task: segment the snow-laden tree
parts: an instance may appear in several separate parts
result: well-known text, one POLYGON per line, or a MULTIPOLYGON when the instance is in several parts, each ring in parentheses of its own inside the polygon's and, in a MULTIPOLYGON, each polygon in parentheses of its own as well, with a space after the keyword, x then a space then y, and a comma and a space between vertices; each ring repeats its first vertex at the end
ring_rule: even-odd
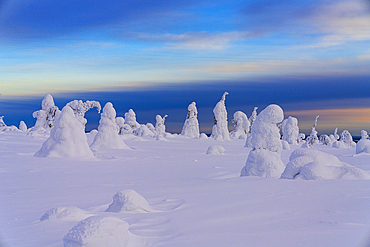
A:
POLYGON ((120 135, 124 134, 125 130, 125 121, 123 117, 116 117, 115 120, 116 125, 117 123, 118 133, 120 135))
POLYGON ((353 140, 352 136, 348 130, 343 130, 340 136, 340 140, 333 143, 333 147, 340 148, 352 148, 356 147, 356 144, 353 140))
POLYGON ((272 177, 279 178, 281 175, 285 167, 280 157, 282 149, 282 144, 280 138, 280 133, 277 124, 283 121, 284 117, 283 111, 280 106, 272 104, 265 108, 257 117, 251 128, 251 133, 252 137, 251 142, 252 147, 245 165, 241 172, 241 176, 252 176, 272 177))
POLYGON ((135 112, 131 109, 129 109, 129 111, 125 113, 125 124, 128 124, 131 128, 132 129, 132 133, 134 133, 136 129, 140 127, 140 125, 136 120, 136 116, 135 112))
POLYGON ((231 139, 245 139, 250 130, 250 123, 248 119, 246 114, 241 111, 236 111, 233 115, 233 120, 232 118, 231 122, 234 123, 235 128, 230 134, 231 139))
POLYGON ((188 111, 186 119, 182 129, 181 134, 182 135, 192 138, 199 138, 200 133, 199 130, 199 125, 197 117, 198 112, 196 107, 196 103, 194 102, 192 102, 188 107, 188 111))
POLYGON ((356 154, 362 153, 362 152, 366 153, 370 153, 370 141, 369 136, 367 132, 368 131, 362 130, 361 133, 361 139, 357 142, 356 147, 356 154))
POLYGON ((154 137, 155 135, 155 133, 148 128, 147 125, 141 124, 139 128, 136 129, 134 133, 136 136, 145 137, 154 137))
POLYGON ((0 127, 2 127, 6 126, 6 125, 3 119, 4 117, 5 116, 0 116, 0 127))
POLYGON ((252 147, 251 142, 251 137, 252 139, 251 132, 251 128, 253 124, 257 117, 257 111, 258 107, 254 107, 254 108, 249 119, 250 125, 250 130, 247 135, 246 138, 245 148, 246 147, 250 148, 252 147))
POLYGON ((37 132, 41 133, 46 131, 50 131, 54 126, 54 123, 55 119, 60 112, 59 107, 55 106, 53 98, 50 94, 47 94, 42 101, 42 109, 37 111, 33 112, 33 117, 37 119, 34 127, 31 128, 30 132, 37 132))
POLYGON ((80 159, 91 158, 95 158, 87 142, 87 138, 84 131, 84 127, 75 117, 73 111, 69 106, 65 106, 60 114, 56 117, 55 122, 55 126, 51 129, 50 136, 43 144, 40 150, 35 153, 34 157, 57 157, 76 158, 80 159))
POLYGON ((71 107, 77 120, 84 126, 86 125, 87 121, 88 120, 84 118, 86 112, 92 108, 96 107, 99 114, 101 110, 101 106, 99 102, 97 101, 92 101, 86 100, 88 101, 84 102, 81 100, 74 100, 68 103, 67 102, 67 106, 71 107))
POLYGON ((98 132, 95 137, 93 142, 90 147, 93 151, 105 149, 130 149, 124 142, 118 134, 118 129, 117 125, 115 121, 116 116, 116 112, 114 108, 112 103, 108 102, 104 107, 102 112, 100 122, 99 120, 98 132))
POLYGON ((334 134, 330 134, 329 137, 330 138, 332 143, 333 143, 339 140, 339 138, 340 138, 338 134, 337 133, 338 129, 337 127, 334 131, 334 134))
POLYGON ((331 146, 332 144, 331 138, 327 135, 325 134, 321 135, 320 135, 319 139, 320 143, 322 143, 324 145, 331 146))
POLYGON ((26 132, 27 130, 27 126, 24 121, 20 121, 19 130, 23 132, 26 132))
POLYGON ((227 113, 225 103, 226 94, 227 96, 229 92, 225 92, 222 97, 221 99, 216 105, 213 110, 214 116, 214 125, 212 129, 212 131, 211 138, 212 138, 219 141, 230 140, 230 137, 228 129, 227 113))
POLYGON ((317 137, 318 132, 316 130, 317 122, 319 115, 317 115, 315 119, 314 125, 313 125, 310 136, 309 135, 306 139, 306 143, 305 143, 301 146, 304 148, 311 148, 314 144, 319 142, 318 135, 317 137))
POLYGON ((165 124, 165 120, 168 115, 166 115, 162 118, 160 115, 156 115, 156 122, 155 131, 156 137, 159 141, 159 139, 163 139, 165 136, 165 131, 166 127, 165 124))
POLYGON ((288 118, 284 120, 281 126, 282 126, 282 134, 283 132, 282 140, 284 140, 288 142, 290 144, 297 145, 299 144, 299 140, 298 135, 299 137, 299 131, 298 122, 297 118, 296 118, 289 116, 288 118))

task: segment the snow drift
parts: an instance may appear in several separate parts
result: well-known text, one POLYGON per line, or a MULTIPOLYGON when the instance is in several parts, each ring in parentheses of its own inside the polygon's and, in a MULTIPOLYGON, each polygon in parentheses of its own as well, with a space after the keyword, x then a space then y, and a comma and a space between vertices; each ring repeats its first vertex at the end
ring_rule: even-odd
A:
POLYGON ((222 155, 225 151, 225 148, 219 145, 212 145, 208 147, 206 154, 218 155, 222 155))
POLYGON ((290 160, 280 178, 293 179, 317 180, 336 179, 370 179, 370 175, 366 172, 360 169, 340 161, 336 156, 319 151, 310 149, 298 149, 293 151, 290 157, 290 160))
POLYGON ((130 212, 134 212, 143 213, 150 212, 154 211, 144 197, 135 191, 131 189, 126 189, 128 190, 118 191, 113 197, 113 201, 105 211, 108 212, 119 212, 123 211, 130 212))
POLYGON ((69 206, 71 207, 61 207, 53 208, 47 211, 40 219, 40 221, 51 220, 72 221, 80 221, 94 215, 79 208, 69 206))

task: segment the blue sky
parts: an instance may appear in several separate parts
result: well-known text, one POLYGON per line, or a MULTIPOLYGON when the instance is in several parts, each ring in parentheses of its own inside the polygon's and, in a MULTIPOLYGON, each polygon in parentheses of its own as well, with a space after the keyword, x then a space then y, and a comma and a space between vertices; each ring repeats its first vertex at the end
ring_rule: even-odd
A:
MULTIPOLYGON (((3 96, 0 101, 7 102, 23 97, 39 97, 40 101, 46 93, 58 94, 67 93, 123 91, 148 91, 152 88, 178 87, 178 92, 185 84, 187 89, 201 90, 216 87, 215 100, 221 96, 223 91, 233 90, 236 83, 241 91, 256 96, 254 103, 245 103, 242 107, 249 116, 250 105, 262 106, 271 103, 286 104, 287 110, 302 118, 312 118, 316 111, 330 109, 332 114, 321 112, 332 118, 325 120, 330 129, 339 121, 333 114, 359 120, 364 113, 360 111, 355 118, 344 109, 364 109, 365 113, 370 107, 370 94, 363 90, 370 81, 370 0, 302 1, 285 0, 279 1, 219 1, 215 0, 149 1, 83 0, 79 1, 61 0, 48 1, 44 0, 1 0, 0 7, 0 92, 3 96), (275 85, 284 92, 279 99, 265 97, 271 94, 272 87, 265 85, 275 85), (301 93, 297 93, 297 89, 302 89, 301 93)), ((370 126, 363 117, 361 128, 370 126)), ((213 105, 217 102, 209 102, 206 106, 213 105)), ((133 104, 129 108, 140 107, 133 104)), ((351 120, 341 121, 348 124, 351 120)), ((195 99, 188 98, 189 103, 195 99)))

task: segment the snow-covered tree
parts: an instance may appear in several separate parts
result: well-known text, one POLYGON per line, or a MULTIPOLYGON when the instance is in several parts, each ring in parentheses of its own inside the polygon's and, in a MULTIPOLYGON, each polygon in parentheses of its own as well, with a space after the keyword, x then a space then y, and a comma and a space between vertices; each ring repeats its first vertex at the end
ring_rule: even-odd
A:
POLYGON ((168 115, 166 115, 162 118, 160 115, 156 115, 156 121, 155 132, 157 139, 162 139, 164 138, 166 126, 165 125, 165 120, 168 115))
POLYGON ((2 127, 6 126, 6 125, 3 119, 4 117, 5 116, 0 116, 0 127, 2 127))
POLYGON ((140 127, 135 130, 134 134, 141 137, 154 137, 155 135, 155 133, 148 128, 147 125, 142 124, 140 127))
POLYGON ((135 130, 140 127, 140 125, 136 120, 136 116, 135 112, 131 109, 129 109, 129 111, 125 113, 125 124, 127 124, 131 127, 132 131, 133 134, 135 130))
POLYGON ((116 112, 114 108, 112 103, 108 102, 104 107, 102 112, 100 122, 99 120, 98 132, 95 137, 93 142, 90 147, 94 151, 104 149, 130 149, 124 142, 118 134, 118 129, 117 125, 115 121, 116 116, 116 112))
POLYGON ((24 121, 20 121, 19 130, 23 132, 26 132, 27 130, 27 126, 24 121))
POLYGON ((309 135, 306 139, 306 143, 303 144, 302 147, 307 148, 311 148, 314 144, 319 142, 318 136, 317 135, 318 133, 315 128, 316 128, 317 122, 317 120, 319 116, 318 114, 315 119, 314 125, 313 125, 310 136, 309 135))
POLYGON ((324 145, 331 146, 332 144, 331 138, 327 135, 325 134, 321 135, 320 135, 319 139, 320 143, 322 143, 324 145))
POLYGON ((118 130, 118 134, 120 135, 124 134, 125 128, 125 121, 123 117, 117 117, 116 116, 115 121, 117 125, 118 130))
POLYGON ((199 130, 199 125, 197 117, 198 112, 196 106, 196 104, 197 103, 193 102, 188 106, 188 111, 186 119, 181 132, 181 135, 187 136, 191 138, 199 138, 200 133, 199 130))
POLYGON ((230 140, 230 137, 228 129, 227 113, 225 103, 226 94, 227 96, 229 92, 225 92, 222 97, 221 99, 216 105, 213 110, 214 116, 214 125, 212 129, 212 132, 211 137, 216 140, 222 141, 226 140, 230 140))
POLYGON ((266 177, 272 177, 279 178, 285 167, 280 157, 282 149, 282 144, 280 140, 280 133, 277 124, 283 121, 284 117, 283 111, 280 106, 272 104, 265 108, 257 117, 251 128, 251 133, 252 137, 251 141, 252 149, 249 154, 246 164, 241 172, 241 176, 250 176, 250 175, 266 177))
POLYGON ((355 147, 356 144, 355 143, 353 140, 352 136, 348 130, 343 130, 340 136, 340 141, 342 141, 349 147, 355 147))
POLYGON ((43 144, 40 150, 35 153, 34 157, 56 157, 79 158, 94 158, 94 156, 88 145, 86 136, 84 131, 84 127, 75 117, 73 111, 69 106, 65 106, 60 114, 56 118, 55 123, 55 127, 51 131, 50 136, 43 144))
POLYGON ((332 143, 333 143, 339 140, 339 138, 340 138, 338 134, 337 135, 338 128, 336 128, 334 132, 334 134, 330 134, 329 137, 330 138, 332 143))
POLYGON ((230 134, 231 139, 245 139, 250 130, 250 123, 248 119, 246 114, 241 111, 236 111, 233 115, 233 120, 230 121, 233 123, 234 123, 235 128, 230 134))
POLYGON ((254 108, 249 119, 250 124, 250 128, 249 132, 246 137, 246 140, 245 147, 251 148, 252 147, 251 142, 251 137, 252 139, 251 133, 251 129, 253 124, 257 117, 257 111, 258 107, 254 107, 254 108))
POLYGON ((356 147, 356 154, 362 153, 362 152, 366 153, 370 153, 370 143, 369 136, 367 132, 368 131, 362 130, 361 133, 361 139, 357 142, 356 147))
POLYGON ((296 118, 289 116, 288 118, 284 120, 281 126, 282 126, 282 134, 283 132, 282 140, 284 140, 288 142, 290 144, 297 145, 299 144, 299 140, 298 135, 299 137, 299 131, 298 122, 297 118, 296 118))
POLYGON ((254 107, 254 108, 249 119, 250 125, 252 126, 257 117, 257 111, 258 107, 254 107))
POLYGON ((86 100, 88 101, 84 102, 81 100, 74 100, 68 103, 67 102, 67 106, 71 107, 77 120, 84 126, 86 125, 87 121, 88 120, 84 118, 86 112, 92 108, 96 107, 99 114, 101 110, 101 106, 99 102, 97 101, 92 101, 86 100))
POLYGON ((33 112, 33 117, 37 119, 35 125, 30 131, 31 132, 42 132, 49 131, 54 127, 54 123, 55 119, 60 112, 59 107, 55 106, 53 98, 50 94, 47 94, 42 101, 42 109, 37 111, 33 112))

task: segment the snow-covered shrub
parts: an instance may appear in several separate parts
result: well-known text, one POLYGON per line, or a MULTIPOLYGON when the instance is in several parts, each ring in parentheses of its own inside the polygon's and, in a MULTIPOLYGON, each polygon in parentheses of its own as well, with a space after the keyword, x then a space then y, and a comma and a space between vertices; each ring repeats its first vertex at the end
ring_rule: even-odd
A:
POLYGON ((252 126, 257 117, 257 111, 258 107, 254 107, 254 108, 249 119, 250 125, 251 126, 252 126))
POLYGON ((165 130, 166 128, 165 123, 165 119, 167 116, 166 114, 163 118, 159 115, 156 115, 156 120, 155 133, 158 140, 163 139, 164 139, 165 135, 165 130))
POLYGON ((318 136, 317 135, 318 133, 315 128, 317 124, 317 120, 319 116, 318 114, 315 119, 314 125, 313 125, 310 136, 309 135, 306 139, 306 142, 301 146, 304 148, 311 148, 314 144, 319 142, 318 136))
POLYGON ((252 147, 251 140, 252 138, 251 131, 253 124, 257 117, 257 111, 258 107, 254 107, 254 109, 251 114, 251 117, 249 118, 250 126, 248 134, 247 132, 245 147, 251 148, 252 147))
POLYGON ((76 207, 56 207, 58 208, 53 208, 49 210, 44 214, 42 216, 39 221, 50 220, 71 221, 80 221, 94 215, 76 207))
POLYGON ((293 179, 317 180, 334 179, 370 179, 370 175, 366 172, 360 169, 343 162, 333 155, 322 152, 316 150, 308 149, 298 149, 293 151, 290 157, 290 160, 280 178, 293 179))
POLYGON ((55 121, 55 127, 51 131, 50 136, 42 145, 41 149, 36 152, 34 156, 37 157, 55 157, 78 158, 94 158, 94 156, 88 145, 86 136, 84 131, 84 127, 75 117, 73 111, 69 106, 65 106, 62 111, 57 117, 55 121))
POLYGON ((27 126, 24 121, 20 121, 19 130, 23 132, 26 132, 27 130, 27 126))
POLYGON ((362 130, 361 133, 361 139, 357 142, 356 147, 356 154, 363 153, 370 153, 370 141, 369 136, 367 132, 368 131, 362 130))
POLYGON ((347 146, 351 148, 356 146, 356 144, 353 140, 352 136, 348 130, 343 130, 340 136, 340 141, 343 141, 347 146))
POLYGON ((136 116, 135 112, 131 109, 129 109, 129 111, 125 113, 125 124, 127 124, 131 127, 132 131, 133 134, 135 130, 140 127, 140 125, 136 120, 136 116))
POLYGON ((125 129, 124 124, 125 126, 125 121, 123 117, 116 117, 115 120, 115 122, 118 128, 118 134, 120 135, 124 134, 125 129))
POLYGON ((75 226, 71 229, 63 239, 64 247, 100 247, 104 246, 115 247, 125 247, 129 246, 130 239, 129 224, 123 220, 113 217, 105 217, 93 216, 81 221, 75 226))
POLYGON ((250 176, 250 175, 266 177, 272 177, 279 178, 285 167, 280 157, 282 147, 279 130, 277 124, 283 121, 284 117, 283 111, 280 106, 272 104, 265 108, 257 117, 251 129, 251 141, 252 149, 249 154, 247 161, 241 172, 241 176, 250 176))
POLYGON ((303 133, 299 133, 298 138, 298 143, 299 143, 305 139, 306 135, 303 133))
POLYGON ((42 109, 38 111, 33 112, 33 117, 37 119, 34 127, 32 127, 30 131, 32 136, 32 132, 36 132, 41 133, 46 131, 50 131, 54 126, 54 122, 56 118, 59 114, 60 112, 59 107, 55 106, 53 98, 50 94, 47 94, 42 101, 42 109))
POLYGON ((248 119, 246 114, 241 111, 236 111, 233 115, 234 119, 230 121, 235 124, 235 128, 230 134, 231 139, 244 139, 246 138, 248 133, 249 133, 250 127, 250 123, 248 119))
POLYGON ((287 142, 290 144, 297 145, 299 144, 299 140, 298 138, 299 134, 298 119, 290 116, 288 118, 284 120, 281 126, 282 126, 282 135, 283 133, 282 140, 288 141, 287 142))
POLYGON ((216 105, 213 110, 214 116, 214 125, 212 129, 212 131, 211 138, 212 138, 219 141, 230 140, 230 137, 228 129, 227 113, 225 103, 226 94, 227 96, 229 92, 225 92, 222 97, 221 99, 216 105))
POLYGON ((147 123, 146 126, 148 129, 154 133, 156 133, 156 131, 154 125, 151 123, 147 123))
POLYGON ((282 149, 285 150, 290 150, 290 146, 288 142, 284 140, 281 140, 282 145, 282 149))
POLYGON ((135 130, 134 134, 141 137, 154 137, 155 135, 147 126, 142 124, 140 127, 135 130))
POLYGON ((127 189, 122 191, 118 191, 113 197, 113 201, 105 211, 106 212, 118 212, 125 211, 141 213, 152 212, 153 210, 148 203, 145 198, 134 190, 130 189, 127 189))
POLYGON ((186 119, 181 132, 181 135, 187 136, 191 138, 199 138, 200 133, 199 132, 199 125, 197 117, 198 112, 197 111, 196 104, 197 103, 193 102, 188 106, 188 111, 186 119))
POLYGON ((327 135, 325 134, 321 135, 320 135, 319 139, 320 143, 322 143, 324 145, 331 146, 332 144, 331 138, 327 135))
POLYGON ((224 147, 223 147, 219 145, 211 145, 213 146, 209 146, 207 150, 206 154, 218 155, 222 155, 225 151, 224 147))
POLYGON ((104 107, 102 112, 100 122, 99 120, 98 132, 95 137, 93 142, 90 147, 94 151, 98 150, 107 149, 130 149, 123 141, 118 134, 118 128, 115 121, 116 116, 116 112, 114 108, 112 103, 108 102, 104 107))

